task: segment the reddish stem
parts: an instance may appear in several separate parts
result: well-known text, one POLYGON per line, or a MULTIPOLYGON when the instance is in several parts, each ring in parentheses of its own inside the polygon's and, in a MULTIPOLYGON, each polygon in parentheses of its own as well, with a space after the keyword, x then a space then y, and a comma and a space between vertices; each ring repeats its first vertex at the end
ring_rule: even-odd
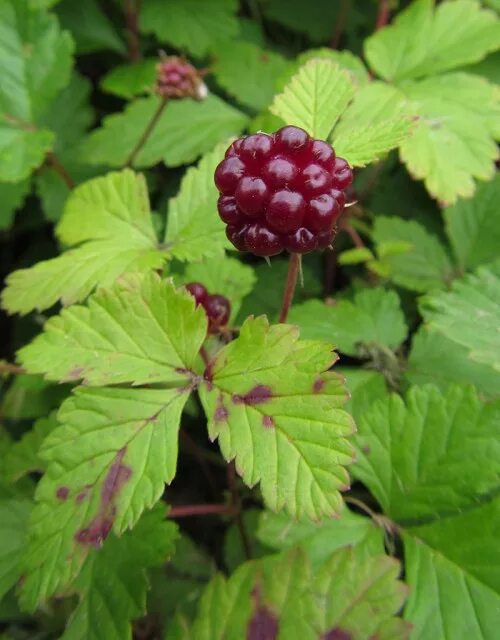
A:
POLYGON ((46 158, 46 163, 53 168, 56 172, 61 178, 69 189, 72 190, 76 186, 74 181, 60 160, 53 151, 48 151, 46 158))
POLYGON ((167 98, 162 97, 158 106, 152 117, 138 141, 125 162, 123 167, 131 167, 138 154, 147 141, 161 116, 168 102, 167 98))
POLYGON ((234 513, 234 509, 232 505, 220 504, 196 504, 192 505, 186 505, 174 507, 171 508, 168 513, 168 517, 173 519, 186 517, 223 514, 230 515, 234 513))
POLYGON ((336 22, 334 31, 331 38, 330 45, 331 49, 337 49, 339 45, 340 39, 345 27, 350 7, 350 0, 341 0, 341 3, 338 18, 336 22))
POLYGON ((378 13, 375 28, 376 31, 386 26, 389 20, 390 15, 390 11, 389 0, 379 0, 378 7, 378 13))
POLYGON ((129 59, 133 62, 137 62, 141 56, 140 49, 139 30, 138 21, 140 5, 140 0, 125 0, 125 18, 127 33, 129 59))
POLYGON ((6 362, 0 362, 0 374, 7 373, 5 374, 19 375, 27 373, 25 369, 17 365, 6 362))
POLYGON ((293 298, 297 281, 298 274, 300 269, 301 255, 291 252, 288 272, 284 292, 281 310, 279 318, 279 322, 282 323, 286 322, 293 298))
POLYGON ((345 232, 349 235, 353 242, 356 248, 365 248, 365 244, 356 229, 352 225, 348 223, 344 223, 342 227, 345 232))

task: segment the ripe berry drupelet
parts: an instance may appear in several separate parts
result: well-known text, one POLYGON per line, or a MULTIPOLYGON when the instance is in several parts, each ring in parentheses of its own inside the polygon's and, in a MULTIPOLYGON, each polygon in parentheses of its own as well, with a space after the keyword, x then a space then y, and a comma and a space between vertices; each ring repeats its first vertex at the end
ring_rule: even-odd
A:
POLYGON ((231 308, 228 299, 224 296, 217 294, 209 294, 204 286, 201 283, 193 282, 184 286, 195 299, 197 305, 201 305, 205 311, 209 322, 208 333, 217 333, 221 327, 223 327, 228 324, 231 308))
POLYGON ((303 254, 330 246, 335 233, 335 223, 345 205, 344 191, 352 182, 352 170, 343 158, 336 157, 333 148, 326 142, 311 138, 302 128, 287 126, 270 135, 259 133, 238 139, 231 144, 215 172, 215 183, 219 191, 218 210, 221 218, 227 225, 226 232, 229 239, 238 250, 250 252, 260 256, 277 255, 285 249, 291 252, 303 254))

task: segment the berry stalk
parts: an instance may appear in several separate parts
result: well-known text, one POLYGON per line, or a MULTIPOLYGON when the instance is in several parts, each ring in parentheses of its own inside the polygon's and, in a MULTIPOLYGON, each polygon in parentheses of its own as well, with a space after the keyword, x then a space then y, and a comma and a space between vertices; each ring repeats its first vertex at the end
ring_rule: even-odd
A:
POLYGON ((291 306, 294 294, 301 263, 301 258, 300 254, 292 253, 290 255, 289 267, 284 292, 281 310, 279 318, 279 322, 282 323, 286 322, 289 310, 291 306))
POLYGON ((155 127, 165 108, 168 103, 167 99, 163 97, 152 117, 138 141, 125 162, 123 167, 131 167, 141 149, 142 149, 155 127))

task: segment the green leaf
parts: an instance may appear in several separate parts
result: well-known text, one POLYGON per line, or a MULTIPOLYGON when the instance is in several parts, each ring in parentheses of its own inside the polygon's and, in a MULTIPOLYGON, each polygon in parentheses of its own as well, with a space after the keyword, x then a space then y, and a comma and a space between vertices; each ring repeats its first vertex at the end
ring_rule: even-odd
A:
POLYGON ((304 128, 308 133, 315 137, 326 139, 350 101, 354 93, 354 88, 348 74, 331 61, 324 59, 314 59, 303 65, 285 88, 283 92, 276 97, 270 109, 272 113, 282 118, 286 123, 304 128))
POLYGON ((406 589, 397 579, 399 568, 398 562, 385 556, 363 557, 351 549, 343 549, 332 555, 312 572, 304 556, 297 550, 242 565, 227 581, 219 574, 208 586, 201 600, 197 617, 192 629, 192 637, 198 640, 236 640, 242 638, 271 638, 282 640, 293 638, 312 640, 319 638, 349 637, 355 640, 365 640, 374 636, 388 640, 407 639, 409 627, 404 621, 392 617, 405 600, 406 589), (390 626, 391 635, 385 633, 390 626))
POLYGON ((62 0, 57 9, 57 13, 63 27, 69 30, 74 38, 78 54, 86 54, 102 50, 110 50, 120 54, 126 54, 126 48, 124 42, 118 35, 112 23, 108 18, 96 0, 86 0, 82 3, 71 0, 62 0))
POLYGON ((311 300, 301 305, 297 305, 292 308, 289 317, 290 321, 298 324, 301 330, 301 335, 308 339, 331 340, 344 353, 355 356, 360 356, 360 345, 373 343, 395 349, 405 338, 408 330, 399 303, 399 299, 396 293, 382 288, 363 289, 354 295, 353 302, 342 300, 332 305, 328 305, 318 300, 311 300))
POLYGON ((160 0, 149 0, 141 9, 140 18, 141 30, 146 33, 154 33, 161 42, 166 42, 182 50, 186 49, 195 56, 200 57, 212 49, 218 40, 231 40, 236 34, 238 30, 238 25, 235 14, 237 9, 237 0, 169 0, 168 4, 160 0))
POLYGON ((353 416, 356 423, 361 419, 364 414, 370 409, 373 403, 377 400, 386 398, 388 394, 387 386, 383 374, 377 371, 356 367, 339 367, 338 371, 345 379, 350 398, 346 408, 353 416))
POLYGON ((326 59, 336 64, 349 74, 351 79, 355 85, 362 86, 369 82, 369 76, 366 68, 361 59, 348 50, 335 50, 324 47, 320 48, 307 50, 299 54, 293 61, 289 62, 287 69, 282 75, 278 81, 282 89, 285 86, 302 65, 313 59, 326 59))
POLYGON ((68 82, 72 59, 72 40, 68 33, 61 32, 55 17, 42 11, 32 10, 24 3, 11 0, 0 0, 0 75, 3 79, 0 94, 0 180, 16 182, 27 178, 33 169, 41 164, 53 141, 53 135, 45 129, 37 130, 38 119, 46 112, 56 94, 68 82))
POLYGON ((13 587, 20 577, 22 572, 20 564, 25 545, 28 521, 32 507, 32 503, 26 500, 18 500, 14 499, 6 500, 0 500, 0 521, 2 524, 0 531, 0 599, 13 587))
POLYGON ((213 69, 217 82, 232 96, 236 98, 239 102, 256 110, 260 110, 269 105, 276 92, 277 80, 287 67, 287 62, 285 58, 277 53, 265 50, 256 45, 249 42, 241 41, 237 42, 225 42, 217 46, 215 53, 216 57, 213 69))
POLYGON ((75 305, 48 320, 41 335, 18 352, 19 359, 30 373, 44 373, 47 379, 59 381, 73 381, 83 379, 86 385, 98 386, 102 385, 128 383, 135 385, 161 382, 181 385, 185 383, 206 335, 207 320, 203 310, 195 307, 194 298, 185 290, 176 290, 169 281, 162 281, 155 273, 126 278, 110 289, 101 289, 90 298, 87 306, 75 305))
POLYGON ((413 384, 432 383, 445 390, 452 383, 472 384, 483 394, 489 397, 500 397, 500 373, 496 373, 488 365, 476 362, 469 357, 467 348, 451 340, 445 335, 437 331, 423 326, 414 335, 408 361, 405 377, 413 384))
POLYGON ((216 205, 218 194, 213 178, 215 169, 223 157, 226 144, 218 146, 212 151, 203 157, 197 167, 190 167, 184 175, 178 195, 169 201, 167 223, 164 242, 170 254, 177 259, 193 261, 207 257, 220 256, 226 247, 230 246, 225 234, 225 225, 221 220, 218 214, 216 205))
MULTIPOLYGON (((150 167, 162 161, 169 166, 177 166, 192 162, 219 142, 233 135, 239 134, 248 120, 244 114, 211 93, 203 101, 184 100, 170 102, 164 110, 151 134, 133 162, 135 167, 150 167)), ((148 122, 152 119, 160 104, 160 98, 156 96, 138 99, 130 103, 123 112, 105 117, 102 126, 91 134, 83 144, 81 150, 84 159, 90 163, 119 167, 123 165, 143 134, 148 122)))
POLYGON ((343 466, 351 462, 351 448, 347 439, 354 427, 351 417, 341 408, 347 397, 339 376, 328 370, 336 358, 329 343, 316 341, 298 341, 298 329, 289 325, 269 325, 265 317, 246 320, 237 339, 219 351, 211 362, 199 394, 207 417, 210 439, 218 438, 220 448, 226 460, 235 459, 237 472, 250 487, 259 482, 266 505, 275 510, 284 509, 293 516, 316 518, 337 513, 341 506, 340 490, 348 486, 348 475, 343 466))
POLYGON ((292 30, 306 34, 313 42, 323 42, 332 37, 332 25, 336 25, 339 15, 339 8, 338 3, 327 0, 316 0, 310 3, 305 3, 301 0, 268 0, 262 7, 266 17, 292 30))
POLYGON ((313 567, 319 566, 336 550, 350 546, 362 548, 369 555, 383 554, 384 550, 383 532, 381 528, 376 526, 371 519, 357 515, 345 507, 340 518, 326 518, 316 522, 308 520, 293 520, 283 513, 263 512, 260 518, 258 533, 259 540, 272 549, 282 551, 298 546, 305 551, 313 567))
POLYGON ((472 387, 452 387, 443 394, 431 385, 423 387, 412 387, 406 397, 406 403, 397 394, 376 402, 360 421, 357 438, 357 461, 353 468, 353 474, 368 487, 387 514, 401 523, 413 523, 418 520, 440 518, 439 514, 457 514, 469 505, 477 503, 478 497, 496 489, 500 467, 500 402, 483 404, 472 387))
POLYGON ((358 459, 353 472, 370 490, 389 517, 395 520, 405 545, 406 573, 411 595, 404 616, 414 624, 412 638, 452 640, 463 637, 495 638, 498 608, 500 604, 500 585, 496 568, 498 561, 497 535, 500 524, 500 503, 498 499, 500 403, 481 403, 472 387, 450 387, 445 394, 431 386, 411 388, 405 401, 395 395, 376 403, 359 422, 358 459))
POLYGON ((400 218, 376 216, 373 232, 373 238, 376 244, 385 244, 389 242, 406 242, 411 247, 406 253, 387 256, 383 259, 390 267, 389 278, 399 285, 412 290, 424 292, 434 288, 441 288, 449 282, 453 275, 453 269, 447 252, 437 237, 431 234, 420 224, 412 220, 407 221, 400 218))
POLYGON ((364 166, 378 159, 384 154, 397 146, 410 135, 413 127, 411 115, 411 110, 403 93, 396 88, 381 82, 373 82, 360 88, 342 116, 332 135, 333 143, 337 154, 347 159, 352 166, 364 166))
POLYGON ((497 87, 476 76, 460 73, 454 73, 405 84, 404 89, 407 98, 413 102, 413 108, 419 119, 410 138, 402 142, 400 150, 401 158, 414 178, 423 179, 430 194, 445 204, 452 204, 460 197, 471 197, 475 188, 474 179, 488 180, 493 178, 498 151, 494 140, 500 136, 498 124, 500 115, 500 93, 497 87))
POLYGON ((59 385, 53 385, 43 380, 41 376, 35 376, 20 374, 15 377, 8 389, 2 389, 2 402, 0 406, 0 412, 3 417, 14 421, 44 417, 48 415, 50 411, 57 407, 67 395, 70 387, 59 385))
POLYGON ((124 64, 113 67, 100 81, 100 86, 103 91, 128 99, 148 92, 154 86, 156 77, 156 67, 159 61, 158 58, 149 58, 130 64, 124 64))
POLYGON ((361 247, 343 251, 338 255, 338 263, 342 265, 361 264, 373 259, 375 259, 371 251, 366 247, 361 247))
POLYGON ((65 306, 82 300, 97 286, 108 286, 125 272, 141 272, 160 267, 165 259, 165 253, 158 249, 149 209, 148 196, 144 177, 128 170, 91 180, 75 189, 68 200, 63 216, 57 228, 59 239, 64 243, 78 246, 53 259, 41 262, 30 268, 13 272, 7 279, 7 285, 2 294, 2 305, 11 313, 25 314, 31 310, 48 308, 60 300, 65 306))
POLYGON ((14 183, 0 183, 0 230, 6 229, 10 227, 13 221, 16 210, 21 207, 30 190, 31 185, 29 180, 23 180, 25 181, 14 183))
POLYGON ((44 440, 47 436, 58 424, 54 413, 47 418, 41 418, 36 421, 32 429, 24 434, 20 440, 13 443, 4 456, 4 473, 6 478, 11 482, 17 481, 21 477, 32 472, 39 472, 44 471, 45 467, 44 461, 39 456, 39 451, 44 440))
POLYGON ((500 604, 500 585, 497 568, 500 562, 498 546, 498 529, 500 525, 500 503, 498 499, 484 505, 477 504, 452 518, 446 518, 430 524, 411 528, 404 538, 407 580, 410 586, 410 594, 404 616, 413 623, 412 639, 442 638, 446 640, 469 637, 493 640, 498 634, 498 612, 500 604))
POLYGON ((435 9, 433 0, 416 0, 404 11, 399 14, 392 25, 380 30, 365 41, 365 54, 370 65, 379 75, 388 80, 398 80, 415 78, 439 73, 481 60, 487 53, 500 47, 500 23, 495 14, 480 7, 479 3, 471 0, 460 0, 442 2, 435 9))
POLYGON ((239 311, 242 299, 252 291, 256 280, 253 269, 234 258, 223 257, 206 260, 202 263, 192 263, 188 265, 182 277, 182 282, 201 282, 210 293, 218 293, 227 297, 231 305, 231 318, 233 322, 239 311))
POLYGON ((494 260, 498 255, 498 248, 500 244, 500 227, 496 217, 498 202, 500 198, 500 176, 496 176, 492 182, 479 186, 475 197, 471 200, 459 200, 454 206, 444 210, 444 216, 447 234, 459 264, 464 269, 473 269, 480 265, 494 260))
POLYGON ((500 333, 498 329, 498 319, 500 315, 500 267, 496 266, 479 268, 475 273, 453 283, 451 292, 436 292, 421 299, 421 309, 427 324, 454 342, 467 348, 470 360, 488 365, 500 372, 500 333))
POLYGON ((22 605, 30 610, 53 594, 63 591, 78 574, 90 551, 100 546, 112 529, 118 535, 135 524, 144 509, 151 508, 162 496, 165 482, 169 483, 175 475, 177 460, 177 441, 180 416, 190 388, 161 389, 78 388, 72 397, 63 403, 58 415, 61 426, 54 430, 45 441, 39 455, 47 462, 47 470, 37 488, 36 497, 37 504, 32 514, 29 542, 24 561, 26 579, 22 589, 22 605))
POLYGON ((146 514, 142 517, 133 531, 127 532, 120 538, 110 537, 101 550, 93 552, 87 559, 75 584, 75 589, 80 596, 80 601, 70 618, 62 640, 130 640, 132 636, 131 620, 138 618, 146 613, 146 595, 149 585, 146 569, 164 564, 173 551, 177 532, 176 524, 165 520, 164 510, 160 507, 146 514))

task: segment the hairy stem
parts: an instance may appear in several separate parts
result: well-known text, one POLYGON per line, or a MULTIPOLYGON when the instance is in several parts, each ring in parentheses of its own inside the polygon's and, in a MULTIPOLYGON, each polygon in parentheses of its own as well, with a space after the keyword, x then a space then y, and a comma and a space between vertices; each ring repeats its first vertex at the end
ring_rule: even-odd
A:
POLYGON ((192 505, 184 505, 171 508, 168 513, 168 517, 173 519, 193 516, 216 515, 222 515, 220 514, 231 515, 234 513, 234 509, 232 505, 222 504, 194 504, 192 505))
POLYGON ((386 26, 389 20, 390 14, 390 4, 389 0, 379 0, 378 7, 378 12, 376 21, 375 30, 378 30, 386 26))
POLYGON ((131 167, 136 158, 136 157, 147 141, 150 135, 154 129, 168 102, 167 98, 161 98, 160 102, 152 117, 138 141, 126 160, 124 164, 125 167, 131 167))
POLYGON ((6 362, 0 362, 0 374, 7 374, 18 375, 25 374, 26 370, 24 368, 17 365, 6 362))
POLYGON ((125 7, 124 5, 126 27, 128 44, 128 55, 131 62, 136 62, 141 58, 138 21, 140 6, 140 0, 125 0, 125 7))
POLYGON ((356 229, 352 225, 347 222, 345 222, 342 227, 345 232, 349 235, 352 241, 356 248, 365 248, 365 244, 356 229))
POLYGON ((235 521, 237 525, 245 555, 248 561, 252 557, 250 540, 246 530, 245 524, 243 518, 241 506, 241 502, 236 483, 236 471, 234 462, 230 462, 228 465, 227 470, 228 483, 231 496, 231 506, 233 507, 235 514, 235 521))
POLYGON ((301 262, 301 256, 293 252, 290 257, 289 267, 283 297, 282 305, 279 318, 279 322, 282 323, 286 322, 293 298, 294 294, 301 262))
POLYGON ((54 169, 54 170, 61 178, 69 189, 72 190, 76 185, 74 181, 60 160, 57 156, 53 151, 48 151, 46 158, 46 164, 54 169))

